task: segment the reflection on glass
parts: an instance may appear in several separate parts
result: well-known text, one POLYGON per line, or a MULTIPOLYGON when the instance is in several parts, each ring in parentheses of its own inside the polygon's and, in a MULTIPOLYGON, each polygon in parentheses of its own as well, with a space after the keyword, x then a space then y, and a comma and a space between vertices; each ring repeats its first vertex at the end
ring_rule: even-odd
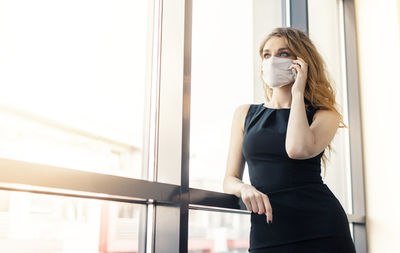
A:
POLYGON ((239 214, 209 211, 189 210, 189 232, 188 251, 192 253, 203 252, 225 253, 228 252, 241 253, 248 252, 249 245, 250 223, 250 216, 246 214, 239 214))
MULTIPOLYGON (((262 99, 262 84, 260 76, 260 66, 256 65, 258 60, 257 53, 259 42, 272 28, 281 24, 281 1, 275 1, 221 0, 217 1, 209 0, 193 0, 193 8, 191 90, 190 137, 190 187, 199 188, 222 192, 222 186, 229 146, 231 126, 234 111, 240 104, 253 103, 256 96, 262 99)), ((245 172, 243 180, 249 183, 247 171, 245 172)))
POLYGON ((96 200, 36 194, 21 192, 0 191, 0 238, 1 252, 13 253, 20 252, 63 253, 133 252, 138 252, 140 213, 145 211, 145 206, 140 205, 96 200))
POLYGON ((101 1, 87 0, 61 2, 17 0, 0 2, 0 14, 2 18, 0 48, 0 82, 1 86, 0 101, 0 121, 5 123, 0 125, 0 158, 20 160, 82 170, 121 175, 130 177, 141 178, 143 115, 145 87, 147 33, 148 1, 101 1))

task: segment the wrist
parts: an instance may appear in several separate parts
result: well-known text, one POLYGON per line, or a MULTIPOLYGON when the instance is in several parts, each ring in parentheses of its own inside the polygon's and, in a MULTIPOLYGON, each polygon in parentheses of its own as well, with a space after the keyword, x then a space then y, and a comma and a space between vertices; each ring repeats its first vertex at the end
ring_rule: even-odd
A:
POLYGON ((295 99, 304 99, 304 92, 302 91, 292 91, 292 98, 295 99))
POLYGON ((240 196, 243 188, 244 187, 248 184, 244 183, 240 183, 242 184, 239 186, 239 194, 240 196))

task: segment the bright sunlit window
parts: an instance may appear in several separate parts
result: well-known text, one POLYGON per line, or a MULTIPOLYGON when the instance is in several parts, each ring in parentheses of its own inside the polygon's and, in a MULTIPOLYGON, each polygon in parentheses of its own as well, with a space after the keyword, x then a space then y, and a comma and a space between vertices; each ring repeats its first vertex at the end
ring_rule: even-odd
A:
POLYGON ((0 42, 0 120, 8 123, 0 125, 0 157, 58 166, 68 168, 114 174, 137 178, 141 178, 141 164, 146 55, 148 45, 147 40, 148 1, 97 1, 91 0, 55 1, 37 0, 0 1, 0 33, 2 34, 0 42))

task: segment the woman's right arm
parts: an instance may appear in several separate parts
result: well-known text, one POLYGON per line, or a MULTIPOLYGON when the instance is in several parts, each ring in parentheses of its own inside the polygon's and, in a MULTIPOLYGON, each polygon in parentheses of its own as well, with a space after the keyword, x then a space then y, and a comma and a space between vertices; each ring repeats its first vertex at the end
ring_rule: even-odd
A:
POLYGON ((242 104, 235 110, 231 127, 231 135, 228 154, 226 171, 224 176, 223 189, 224 193, 232 194, 242 199, 248 210, 260 214, 266 213, 267 221, 272 221, 272 208, 267 195, 259 191, 251 185, 244 183, 242 180, 245 162, 242 151, 242 143, 243 139, 245 118, 251 104, 242 104))

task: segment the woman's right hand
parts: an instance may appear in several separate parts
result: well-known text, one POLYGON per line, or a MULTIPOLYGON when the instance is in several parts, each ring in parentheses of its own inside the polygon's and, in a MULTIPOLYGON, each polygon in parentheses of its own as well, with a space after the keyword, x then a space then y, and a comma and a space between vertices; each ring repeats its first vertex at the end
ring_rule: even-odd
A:
POLYGON ((241 197, 242 200, 246 206, 248 210, 256 213, 261 214, 265 213, 267 218, 267 223, 272 222, 272 208, 269 199, 267 195, 257 190, 254 186, 247 184, 243 184, 240 189, 241 197))

